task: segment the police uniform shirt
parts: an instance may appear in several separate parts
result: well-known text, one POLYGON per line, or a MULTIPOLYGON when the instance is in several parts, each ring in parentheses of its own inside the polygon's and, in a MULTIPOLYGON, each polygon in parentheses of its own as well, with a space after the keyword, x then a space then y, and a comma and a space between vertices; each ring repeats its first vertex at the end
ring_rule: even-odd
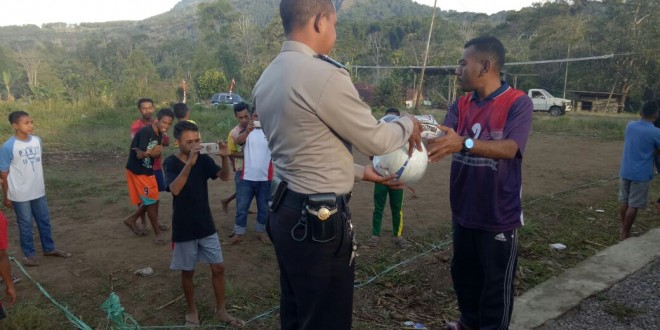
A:
POLYGON ((351 191, 354 182, 362 179, 364 167, 353 164, 352 145, 367 155, 381 155, 397 149, 406 144, 413 129, 412 121, 405 117, 391 123, 381 123, 372 115, 369 106, 362 102, 346 70, 316 57, 316 53, 305 44, 294 41, 287 41, 283 44, 281 52, 266 69, 255 86, 253 94, 253 103, 258 112, 262 127, 269 141, 269 147, 277 176, 287 182, 290 189, 305 194, 333 192, 337 194, 344 194, 351 191))

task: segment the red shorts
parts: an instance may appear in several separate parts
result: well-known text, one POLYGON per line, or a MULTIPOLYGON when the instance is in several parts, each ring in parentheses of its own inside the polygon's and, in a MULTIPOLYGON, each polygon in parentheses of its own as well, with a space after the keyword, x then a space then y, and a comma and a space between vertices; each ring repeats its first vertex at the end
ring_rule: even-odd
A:
POLYGON ((133 205, 151 205, 157 203, 159 199, 159 192, 156 179, 154 175, 139 175, 135 174, 129 170, 126 170, 126 174, 129 196, 133 205))

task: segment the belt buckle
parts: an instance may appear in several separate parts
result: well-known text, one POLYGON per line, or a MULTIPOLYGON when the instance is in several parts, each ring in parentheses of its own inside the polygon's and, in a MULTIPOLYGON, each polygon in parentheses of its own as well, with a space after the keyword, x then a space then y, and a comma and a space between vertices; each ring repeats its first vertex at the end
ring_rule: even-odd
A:
POLYGON ((317 210, 309 207, 311 206, 306 206, 306 209, 308 213, 316 217, 321 221, 325 221, 329 219, 333 214, 337 213, 337 208, 331 210, 328 208, 324 206, 322 206, 317 210))
POLYGON ((317 218, 322 221, 324 221, 328 219, 330 217, 331 213, 329 209, 325 207, 321 207, 317 212, 317 218))

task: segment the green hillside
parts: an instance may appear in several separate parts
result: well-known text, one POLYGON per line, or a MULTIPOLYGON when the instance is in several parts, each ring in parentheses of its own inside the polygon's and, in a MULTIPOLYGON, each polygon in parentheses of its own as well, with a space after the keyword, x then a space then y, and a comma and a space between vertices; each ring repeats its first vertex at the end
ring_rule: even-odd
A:
MULTIPOLYGON (((131 105, 138 96, 150 95, 160 100, 176 100, 181 98, 181 80, 187 81, 188 101, 205 102, 212 90, 226 90, 231 79, 235 79, 237 92, 248 96, 261 72, 277 53, 284 38, 278 14, 278 0, 183 0, 169 11, 144 20, 77 24, 51 23, 38 27, 33 25, 0 27, 0 101, 56 99, 71 102, 98 102, 111 106, 131 105)), ((542 60, 617 54, 613 59, 571 63, 568 77, 565 63, 542 64, 506 68, 510 74, 525 74, 518 82, 520 88, 541 87, 555 92, 563 90, 565 77, 567 90, 610 91, 624 95, 621 109, 636 110, 642 99, 660 91, 660 45, 660 21, 657 3, 652 0, 612 0, 598 1, 573 0, 539 4, 517 11, 501 12, 493 15, 438 11, 430 48, 429 65, 456 64, 465 42, 478 35, 495 35, 506 44, 508 62, 542 60)), ((336 0, 339 18, 337 46, 331 55, 345 64, 368 66, 413 66, 422 64, 432 9, 409 0, 336 0)), ((414 72, 410 70, 353 70, 354 79, 375 85, 375 105, 401 104, 407 89, 414 87, 414 72)), ((452 79, 445 76, 430 76, 425 85, 425 94, 438 103, 451 97, 452 79)))

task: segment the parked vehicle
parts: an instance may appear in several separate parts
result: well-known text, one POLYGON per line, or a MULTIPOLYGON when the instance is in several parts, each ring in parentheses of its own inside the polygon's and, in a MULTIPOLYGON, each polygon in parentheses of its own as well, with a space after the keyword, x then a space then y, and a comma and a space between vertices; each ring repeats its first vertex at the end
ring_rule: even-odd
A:
POLYGON ((528 92, 528 96, 532 99, 534 111, 541 111, 548 112, 552 116, 558 116, 562 115, 566 112, 571 110, 571 100, 569 100, 552 96, 550 93, 543 89, 530 89, 528 92))
POLYGON ((223 104, 229 105, 233 105, 243 101, 243 99, 240 95, 233 93, 217 93, 212 96, 210 101, 211 105, 216 106, 223 104))

